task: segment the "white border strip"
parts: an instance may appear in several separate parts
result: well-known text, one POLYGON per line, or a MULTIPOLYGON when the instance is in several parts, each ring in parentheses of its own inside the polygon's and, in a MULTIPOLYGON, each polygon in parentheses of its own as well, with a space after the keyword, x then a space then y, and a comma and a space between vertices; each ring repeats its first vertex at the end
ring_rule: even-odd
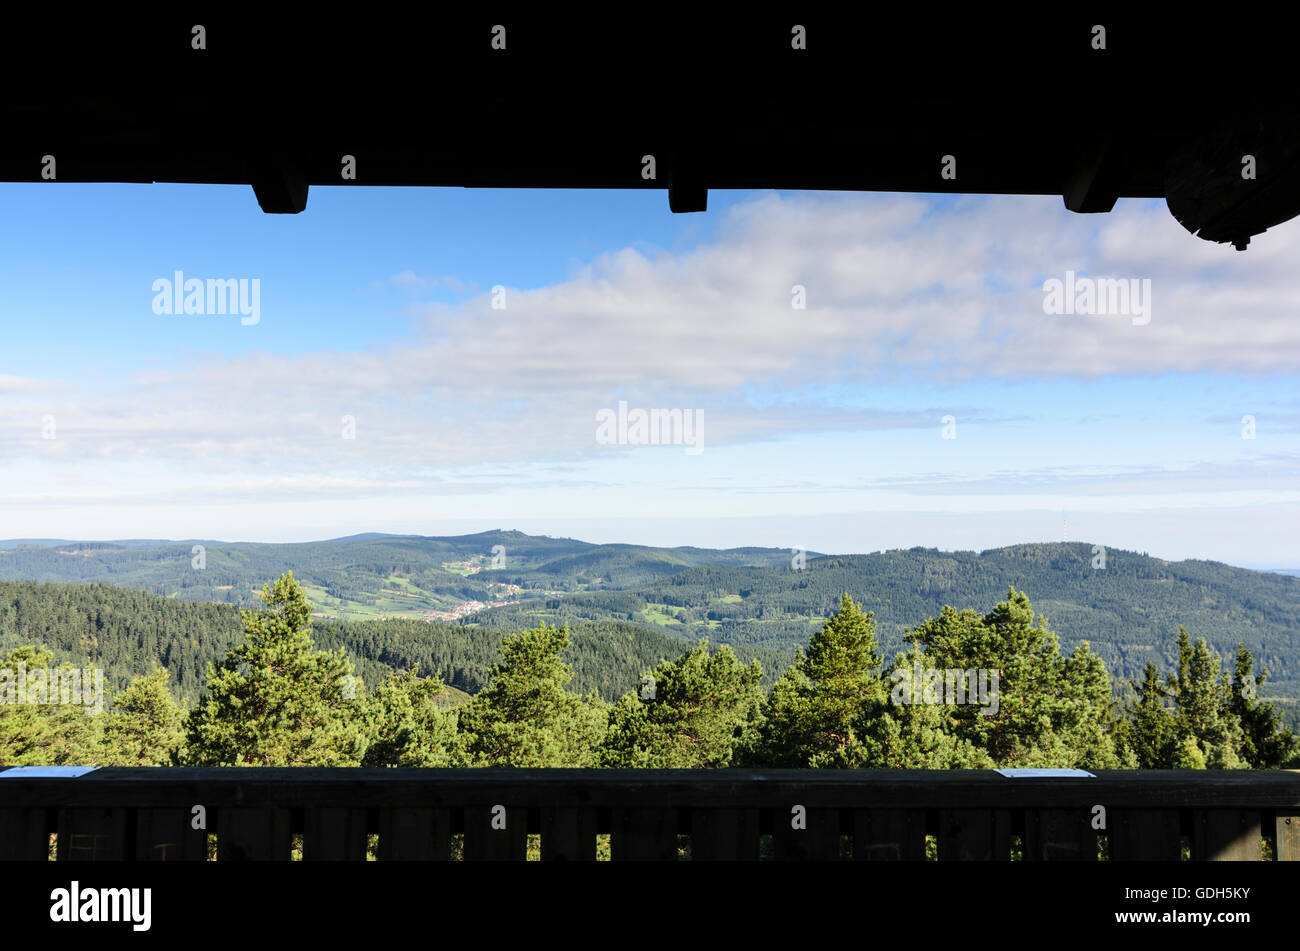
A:
POLYGON ((0 779, 7 778, 75 778, 99 769, 93 766, 16 766, 0 772, 0 779))

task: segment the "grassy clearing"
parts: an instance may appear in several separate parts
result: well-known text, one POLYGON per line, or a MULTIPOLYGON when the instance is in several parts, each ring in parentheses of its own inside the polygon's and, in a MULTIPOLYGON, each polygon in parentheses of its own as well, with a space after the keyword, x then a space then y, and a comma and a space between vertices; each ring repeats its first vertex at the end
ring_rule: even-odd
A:
POLYGON ((679 609, 669 605, 660 603, 647 603, 646 607, 642 609, 641 615, 646 621, 661 626, 684 626, 683 622, 679 620, 674 612, 679 609))

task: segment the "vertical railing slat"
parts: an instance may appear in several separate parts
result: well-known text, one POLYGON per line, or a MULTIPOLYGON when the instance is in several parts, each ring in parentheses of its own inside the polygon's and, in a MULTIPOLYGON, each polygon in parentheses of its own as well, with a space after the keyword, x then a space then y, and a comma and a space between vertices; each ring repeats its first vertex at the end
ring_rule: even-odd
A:
POLYGON ((854 811, 854 859, 861 861, 923 861, 925 857, 925 811, 918 810, 858 809, 854 811))
POLYGON ((150 807, 137 809, 136 859, 140 861, 205 861, 207 857, 207 830, 193 828, 194 817, 190 809, 179 807, 150 807))
POLYGON ((49 854, 49 833, 46 809, 39 807, 0 808, 0 861, 47 861, 49 854))
POLYGON ((527 811, 523 808, 511 808, 494 806, 467 806, 464 812, 464 857, 466 861, 524 861, 527 856, 527 811), (505 828, 499 828, 503 820, 505 828))
POLYGON ((1178 809, 1139 809, 1117 808, 1110 811, 1108 832, 1110 860, 1119 861, 1178 861, 1181 856, 1181 845, 1178 809))
POLYGON ((940 811, 940 832, 938 844, 938 861, 1010 861, 1010 811, 1005 809, 947 809, 940 811))
POLYGON ((450 857, 450 815, 447 809, 412 807, 393 807, 381 810, 379 838, 379 860, 384 861, 448 861, 450 857))
POLYGON ((1091 815, 1086 809, 1026 809, 1023 853, 1024 861, 1097 861, 1096 833, 1091 826, 1091 815))
POLYGON ((1221 809, 1195 810, 1193 814, 1194 832, 1192 843, 1191 855, 1192 861, 1261 861, 1261 821, 1259 810, 1221 809))
POLYGON ((759 809, 700 809, 692 810, 691 856, 693 861, 731 860, 756 861, 759 856, 759 809))
POLYGON ((366 810, 362 808, 330 807, 314 807, 306 809, 303 841, 303 861, 365 861, 367 848, 366 821, 366 810))
POLYGON ((677 810, 671 806, 650 808, 615 808, 612 813, 611 848, 611 859, 615 861, 674 861, 678 860, 677 825, 677 810))
POLYGON ((791 809, 777 809, 773 818, 773 842, 774 858, 778 861, 838 860, 840 856, 840 818, 838 809, 806 807, 802 819, 805 828, 795 828, 795 816, 791 809))
POLYGON ((1276 851, 1275 860, 1280 861, 1300 861, 1300 813, 1293 815, 1276 815, 1274 824, 1276 851))
POLYGON ((218 861, 290 861, 290 812, 286 808, 271 806, 257 807, 224 807, 219 809, 218 830, 218 861))
POLYGON ((593 807, 548 807, 542 810, 541 857, 543 861, 595 861, 597 852, 597 813, 593 807))
POLYGON ((58 827, 58 861, 123 861, 133 857, 133 844, 127 841, 128 809, 123 807, 66 807, 59 810, 58 827))

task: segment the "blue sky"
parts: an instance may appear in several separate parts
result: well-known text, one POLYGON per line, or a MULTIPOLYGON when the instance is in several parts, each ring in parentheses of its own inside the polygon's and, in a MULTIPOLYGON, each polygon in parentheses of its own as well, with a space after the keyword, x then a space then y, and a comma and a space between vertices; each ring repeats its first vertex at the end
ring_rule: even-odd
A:
POLYGON ((4 350, 0 363, 0 537, 315 539, 373 530, 437 535, 504 527, 605 541, 724 546, 756 544, 844 552, 916 545, 972 549, 1064 537, 1175 558, 1205 557, 1251 566, 1300 567, 1300 436, 1297 226, 1280 225, 1240 252, 1188 236, 1159 202, 1123 201, 1110 216, 1072 216, 1058 198, 713 192, 707 214, 671 216, 663 191, 314 188, 301 216, 263 216, 247 186, 57 184, 0 186, 4 350), (1067 274, 1150 282, 1150 317, 1045 314, 1043 282, 1067 274), (155 314, 153 283, 181 270, 187 278, 259 281, 257 324, 229 315, 155 314), (702 448, 599 443, 596 414, 619 404, 697 414, 702 448))

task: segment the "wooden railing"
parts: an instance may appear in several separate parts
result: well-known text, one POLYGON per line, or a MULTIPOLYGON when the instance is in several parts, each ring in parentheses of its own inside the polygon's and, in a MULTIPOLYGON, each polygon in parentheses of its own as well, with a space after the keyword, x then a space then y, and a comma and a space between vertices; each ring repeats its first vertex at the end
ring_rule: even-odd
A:
POLYGON ((304 860, 525 860, 595 860, 605 847, 613 860, 927 860, 1261 860, 1300 861, 1300 771, 1098 771, 1094 777, 1007 777, 992 771, 691 770, 449 770, 105 768, 72 779, 0 774, 0 860, 63 860, 290 860, 297 849, 304 860))

